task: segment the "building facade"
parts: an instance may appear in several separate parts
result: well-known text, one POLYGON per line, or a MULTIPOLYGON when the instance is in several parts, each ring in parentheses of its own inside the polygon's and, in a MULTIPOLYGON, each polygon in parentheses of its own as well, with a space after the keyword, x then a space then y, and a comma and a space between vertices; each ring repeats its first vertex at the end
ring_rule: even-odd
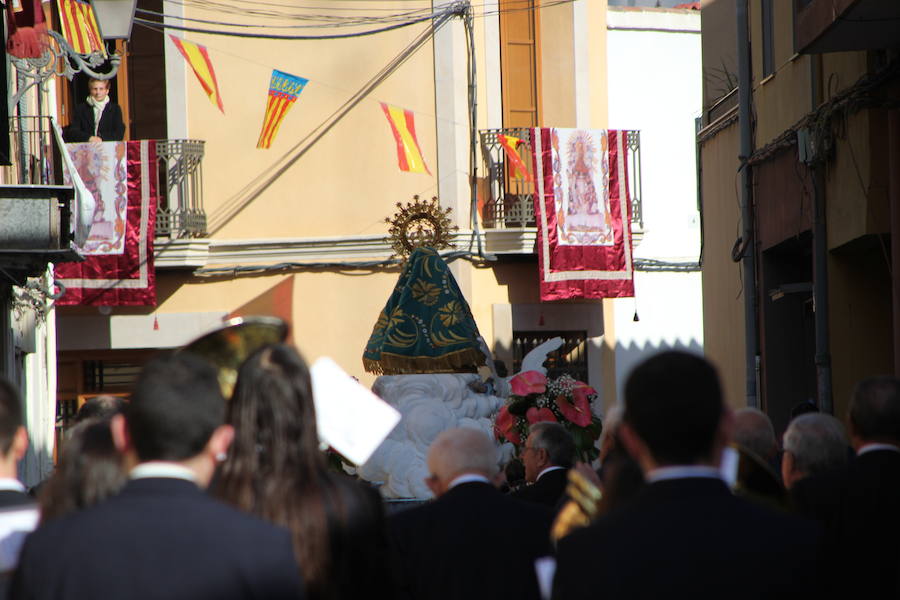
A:
POLYGON ((792 406, 811 398, 823 410, 844 417, 854 382, 866 376, 897 372, 897 311, 892 305, 892 245, 898 188, 890 176, 897 159, 890 151, 896 139, 895 118, 890 107, 896 97, 896 3, 873 1, 831 3, 812 0, 793 2, 711 0, 702 4, 703 38, 704 114, 697 140, 702 175, 704 324, 707 353, 721 365, 728 393, 736 405, 757 404, 770 415, 779 431, 786 426, 792 406), (748 104, 740 106, 742 80, 748 104))

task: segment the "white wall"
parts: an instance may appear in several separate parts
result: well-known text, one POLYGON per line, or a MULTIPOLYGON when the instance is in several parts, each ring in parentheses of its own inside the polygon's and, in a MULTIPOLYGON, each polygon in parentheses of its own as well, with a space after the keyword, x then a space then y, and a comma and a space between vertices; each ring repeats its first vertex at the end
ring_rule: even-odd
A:
MULTIPOLYGON (((635 249, 635 257, 676 262, 697 261, 700 248, 699 214, 697 208, 694 117, 698 116, 702 105, 700 25, 700 11, 652 9, 617 9, 611 6, 607 15, 608 39, 609 121, 612 129, 636 129, 641 131, 642 189, 644 238, 635 249)), ((685 273, 638 271, 635 276, 635 299, 615 300, 616 373, 618 398, 622 400, 626 374, 641 360, 661 349, 675 347, 702 352, 702 302, 700 271, 685 273), (636 311, 640 320, 633 320, 636 311)))

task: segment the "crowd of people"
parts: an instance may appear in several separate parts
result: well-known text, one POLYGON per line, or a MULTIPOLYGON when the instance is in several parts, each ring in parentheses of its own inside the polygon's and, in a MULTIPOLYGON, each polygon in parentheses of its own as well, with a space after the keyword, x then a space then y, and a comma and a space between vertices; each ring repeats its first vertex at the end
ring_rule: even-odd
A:
POLYGON ((900 597, 900 379, 882 376, 859 382, 851 399, 847 428, 833 416, 812 412, 796 416, 785 431, 781 448, 767 415, 753 409, 731 412, 724 402, 716 369, 702 357, 677 351, 663 352, 641 363, 627 378, 623 405, 608 413, 601 442, 600 470, 575 464, 571 434, 559 423, 534 423, 520 453, 526 484, 503 492, 497 443, 478 429, 458 428, 440 432, 428 450, 426 483, 436 499, 388 516, 375 488, 329 468, 317 438, 312 386, 306 363, 293 347, 273 344, 256 352, 241 366, 232 399, 224 401, 214 368, 185 351, 156 358, 144 367, 127 402, 107 397, 84 405, 62 451, 56 472, 36 490, 37 504, 14 476, 28 443, 16 388, 0 380, 0 523, 6 537, 0 543, 3 574, 2 591, 7 597, 39 600, 92 598, 165 599, 399 598, 404 599, 550 598, 782 598, 828 596, 873 598, 900 597), (603 493, 592 522, 551 541, 550 533, 569 498, 569 474, 574 470, 595 483, 603 493), (783 494, 762 493, 751 481, 735 485, 723 468, 723 456, 734 446, 774 480, 783 494))

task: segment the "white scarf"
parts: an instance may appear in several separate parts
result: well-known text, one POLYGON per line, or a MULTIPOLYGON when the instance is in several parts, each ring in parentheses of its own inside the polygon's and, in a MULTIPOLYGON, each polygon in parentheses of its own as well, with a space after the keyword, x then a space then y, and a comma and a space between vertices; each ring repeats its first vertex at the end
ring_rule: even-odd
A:
POLYGON ((93 107, 94 115, 94 135, 96 136, 101 116, 103 111, 109 102, 110 98, 106 96, 103 101, 98 102, 91 96, 86 97, 86 103, 93 107))

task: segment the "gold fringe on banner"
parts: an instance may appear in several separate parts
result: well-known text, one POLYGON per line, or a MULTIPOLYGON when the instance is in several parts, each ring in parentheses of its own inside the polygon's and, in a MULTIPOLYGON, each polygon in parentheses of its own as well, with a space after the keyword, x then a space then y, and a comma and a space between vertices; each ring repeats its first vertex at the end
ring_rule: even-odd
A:
POLYGON ((364 367, 367 372, 382 375, 419 374, 436 373, 464 373, 477 372, 477 367, 485 365, 486 361, 484 355, 480 350, 473 348, 468 348, 437 357, 421 356, 406 356, 392 353, 382 352, 379 361, 363 357, 364 367))

